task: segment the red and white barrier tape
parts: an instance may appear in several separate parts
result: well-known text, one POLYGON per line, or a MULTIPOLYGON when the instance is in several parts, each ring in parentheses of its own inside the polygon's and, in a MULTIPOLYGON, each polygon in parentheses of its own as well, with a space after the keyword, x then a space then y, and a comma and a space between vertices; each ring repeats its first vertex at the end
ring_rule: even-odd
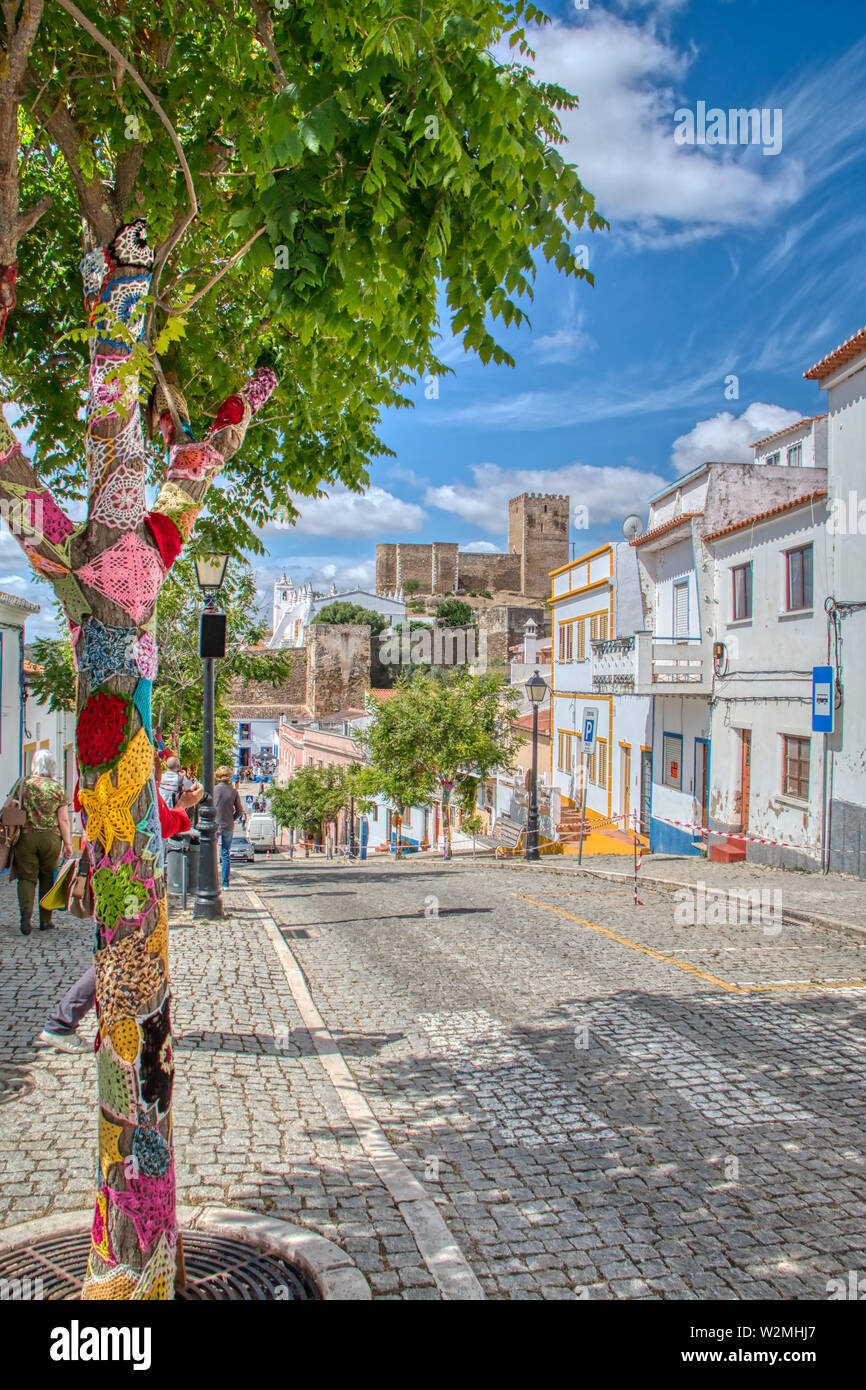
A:
POLYGON ((741 832, 723 831, 718 831, 656 815, 653 819, 702 835, 710 835, 727 839, 739 840, 768 845, 772 845, 791 849, 814 855, 820 852, 816 846, 804 846, 746 834, 741 832))

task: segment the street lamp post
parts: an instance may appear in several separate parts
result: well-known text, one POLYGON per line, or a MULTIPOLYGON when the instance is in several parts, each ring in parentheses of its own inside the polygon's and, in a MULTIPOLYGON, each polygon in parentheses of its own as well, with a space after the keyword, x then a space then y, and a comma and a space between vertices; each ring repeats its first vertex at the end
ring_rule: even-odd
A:
POLYGON ((204 661, 202 770, 204 793, 199 814, 200 847, 199 874, 195 907, 196 917, 215 920, 224 916, 218 865, 217 825, 213 801, 214 785, 215 721, 215 660, 225 655, 225 615, 217 610, 217 599, 224 580, 228 561, 228 555, 210 555, 196 558, 195 563, 198 585, 204 597, 204 610, 200 617, 200 633, 199 652, 204 661))
POLYGON ((530 795, 525 846, 525 860, 534 861, 539 859, 538 836, 537 760, 538 714, 539 707, 549 687, 537 669, 525 685, 526 693, 531 704, 533 713, 530 795))
POLYGON ((349 822, 349 855, 350 859, 354 859, 356 852, 356 848, 354 826, 354 795, 350 793, 349 822))

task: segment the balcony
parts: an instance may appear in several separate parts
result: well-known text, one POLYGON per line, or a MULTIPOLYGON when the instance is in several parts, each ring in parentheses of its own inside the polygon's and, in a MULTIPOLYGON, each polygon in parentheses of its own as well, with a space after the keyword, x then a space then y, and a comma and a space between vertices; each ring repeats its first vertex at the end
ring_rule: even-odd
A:
POLYGON ((593 692, 601 694, 629 694, 648 695, 670 693, 705 695, 710 694, 712 669, 710 645, 701 638, 656 638, 651 632, 638 632, 632 637, 590 641, 593 692))

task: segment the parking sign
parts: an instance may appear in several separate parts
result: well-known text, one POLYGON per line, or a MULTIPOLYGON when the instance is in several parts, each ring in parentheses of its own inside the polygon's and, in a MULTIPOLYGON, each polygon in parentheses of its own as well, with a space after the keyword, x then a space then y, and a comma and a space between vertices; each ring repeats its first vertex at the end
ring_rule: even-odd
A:
POLYGON ((582 752, 586 754, 592 754, 595 745, 598 717, 598 707, 584 707, 582 714, 582 752))
POLYGON ((835 710, 834 691, 834 675, 832 666, 815 666, 813 670, 812 701, 812 731, 820 733, 832 733, 834 729, 834 714, 835 710))

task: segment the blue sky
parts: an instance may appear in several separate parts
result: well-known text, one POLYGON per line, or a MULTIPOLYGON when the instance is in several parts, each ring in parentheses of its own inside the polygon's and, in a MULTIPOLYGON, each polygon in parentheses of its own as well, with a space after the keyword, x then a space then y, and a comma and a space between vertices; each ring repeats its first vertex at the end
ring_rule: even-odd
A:
MULTIPOLYGON (((798 417, 824 410, 824 395, 801 373, 866 322, 866 28, 861 7, 846 0, 605 0, 591 0, 585 11, 559 0, 546 6, 554 24, 534 36, 539 75, 567 86, 581 98, 580 110, 565 117, 568 152, 612 227, 606 234, 575 233, 574 244, 587 244, 595 287, 566 279, 542 263, 529 328, 499 334, 517 360, 517 369, 484 367, 444 330, 443 357, 454 370, 431 401, 418 388, 415 411, 394 412, 383 421, 383 437, 398 457, 374 465, 366 497, 333 490, 327 499, 300 502, 302 517, 293 529, 267 529, 268 559, 256 563, 263 599, 280 570, 322 586, 372 583, 376 541, 455 540, 476 550, 505 548, 507 497, 523 490, 564 492, 589 509, 589 530, 571 532, 579 551, 619 533, 628 512, 644 512, 651 492, 704 459, 748 459, 748 443, 798 417), (767 156, 759 146, 677 144, 674 113, 703 101, 708 108, 758 107, 782 112, 782 150, 767 156), (738 398, 725 396, 728 375, 738 376, 738 398)), ((0 572, 0 587, 30 593, 16 564, 17 583, 0 572)), ((0 568, 12 557, 4 542, 0 568)))

